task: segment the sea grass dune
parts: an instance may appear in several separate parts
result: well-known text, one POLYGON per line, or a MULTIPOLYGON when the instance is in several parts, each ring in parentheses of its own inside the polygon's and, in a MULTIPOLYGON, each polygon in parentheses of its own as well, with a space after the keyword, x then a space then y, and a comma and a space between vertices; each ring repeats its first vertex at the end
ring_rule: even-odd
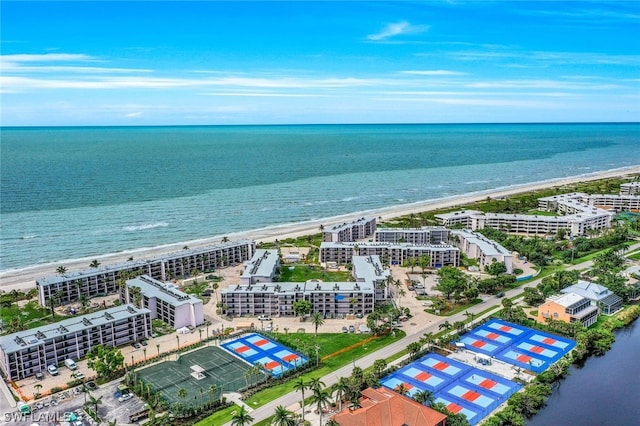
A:
MULTIPOLYGON (((632 175, 640 173, 640 165, 560 179, 554 179, 506 188, 501 188, 439 199, 367 211, 362 211, 344 215, 247 231, 223 235, 232 240, 248 238, 258 241, 271 241, 301 236, 319 232, 319 226, 360 218, 364 215, 372 215, 383 220, 410 214, 468 204, 489 197, 493 198, 504 197, 545 188, 595 180, 632 175)), ((0 272, 0 288, 5 291, 16 289, 25 289, 33 287, 36 279, 55 274, 58 266, 63 265, 70 271, 86 269, 90 261, 97 258, 102 264, 123 262, 133 255, 136 259, 148 258, 181 249, 185 246, 197 247, 221 242, 222 235, 205 238, 143 249, 133 250, 121 253, 88 257, 71 261, 56 262, 0 272)))

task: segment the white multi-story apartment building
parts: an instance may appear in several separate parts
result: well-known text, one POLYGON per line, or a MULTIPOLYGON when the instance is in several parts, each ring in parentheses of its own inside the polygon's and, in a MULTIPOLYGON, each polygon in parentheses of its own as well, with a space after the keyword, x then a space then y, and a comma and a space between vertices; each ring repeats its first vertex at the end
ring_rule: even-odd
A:
POLYGON ((152 319, 159 319, 176 329, 189 326, 196 327, 204 323, 203 303, 201 299, 183 292, 172 284, 163 283, 148 276, 144 275, 126 281, 126 285, 121 289, 120 298, 123 303, 139 304, 150 311, 152 319))
POLYGON ((371 237, 376 230, 376 217, 363 217, 352 222, 333 225, 323 229, 323 241, 328 242, 348 242, 371 237))
POLYGON ((636 181, 636 182, 623 183, 620 187, 620 195, 640 195, 640 182, 636 181))
POLYGON ((388 283, 389 271, 383 268, 379 258, 375 256, 354 257, 352 273, 356 282, 323 282, 315 280, 311 280, 305 283, 277 282, 268 283, 264 282, 253 285, 239 285, 225 289, 221 291, 221 299, 226 308, 226 314, 233 316, 273 315, 282 316, 296 316, 292 305, 299 300, 308 300, 311 304, 313 312, 320 312, 326 318, 334 318, 349 314, 359 314, 364 315, 373 311, 376 300, 384 300, 388 295, 388 283))
POLYGON ((36 281, 36 287, 38 291, 38 301, 42 306, 46 306, 51 298, 55 298, 55 303, 64 304, 79 300, 81 296, 91 297, 115 293, 118 289, 118 280, 130 274, 140 275, 144 274, 158 280, 165 281, 176 277, 190 274, 192 270, 196 269, 202 272, 229 265, 235 265, 250 259, 255 251, 255 241, 249 240, 242 240, 210 246, 189 249, 146 260, 131 261, 123 263, 90 268, 79 272, 47 277, 36 281))
POLYGON ((280 258, 277 250, 272 250, 258 249, 250 260, 245 263, 245 268, 240 279, 240 284, 245 285, 256 284, 262 282, 272 282, 280 266, 280 258))
POLYGON ((539 208, 550 211, 555 211, 566 214, 587 213, 598 213, 598 210, 612 210, 617 212, 624 211, 636 211, 640 210, 640 196, 636 195, 598 194, 571 193, 541 198, 538 201, 539 208))
POLYGON ((366 256, 371 255, 379 256, 386 263, 393 265, 400 265, 409 259, 418 259, 424 255, 428 255, 430 259, 430 268, 439 268, 443 266, 459 266, 460 256, 460 249, 447 244, 417 245, 406 243, 371 243, 367 242, 355 243, 340 243, 322 242, 320 249, 320 263, 329 263, 344 264, 351 263, 354 256, 362 255, 366 256))
MULTIPOLYGON (((610 228, 613 213, 591 206, 586 206, 589 207, 580 213, 557 216, 531 215, 499 213, 486 213, 474 211, 461 211, 435 215, 436 219, 444 226, 452 226, 461 225, 474 231, 485 228, 493 228, 512 233, 531 235, 555 234, 562 228, 570 234, 576 236, 585 234, 590 230, 597 230, 610 228)), ((570 209, 569 204, 562 204, 562 209, 570 209)))
POLYGON ((405 228, 378 228, 375 233, 374 238, 374 242, 395 243, 407 243, 417 245, 442 244, 448 242, 449 230, 444 227, 439 226, 437 227, 405 228))
POLYGON ((511 252, 496 242, 487 238, 481 234, 465 229, 461 230, 451 230, 451 240, 455 246, 459 248, 466 256, 477 260, 482 270, 493 262, 503 262, 507 269, 507 273, 510 274, 513 272, 513 256, 511 252))
POLYGON ((75 360, 81 359, 93 347, 97 345, 116 347, 131 343, 149 337, 151 333, 151 314, 149 310, 137 308, 131 305, 123 305, 94 313, 66 319, 56 323, 18 332, 0 337, 0 367, 7 378, 11 380, 20 380, 45 371, 49 365, 60 366, 69 358, 75 360))

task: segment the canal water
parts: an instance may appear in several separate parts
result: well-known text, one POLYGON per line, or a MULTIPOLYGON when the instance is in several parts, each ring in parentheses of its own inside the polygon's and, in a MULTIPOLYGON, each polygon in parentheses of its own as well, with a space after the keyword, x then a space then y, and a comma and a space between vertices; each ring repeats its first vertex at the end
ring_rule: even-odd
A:
POLYGON ((556 387, 547 402, 547 406, 527 422, 527 426, 553 426, 557 425, 588 426, 612 425, 621 426, 640 425, 640 404, 638 398, 640 394, 640 320, 616 332, 616 340, 611 350, 602 357, 590 357, 582 368, 571 367, 571 374, 556 387))

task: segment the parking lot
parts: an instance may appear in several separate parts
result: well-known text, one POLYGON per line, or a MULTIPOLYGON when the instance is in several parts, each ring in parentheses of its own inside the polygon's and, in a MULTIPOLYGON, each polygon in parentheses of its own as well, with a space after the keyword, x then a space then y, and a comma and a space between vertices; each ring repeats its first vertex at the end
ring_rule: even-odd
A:
POLYGON ((0 421, 1 425, 16 426, 35 423, 42 425, 51 425, 66 424, 76 426, 91 426, 98 425, 82 409, 86 401, 90 401, 90 396, 100 400, 98 407, 98 414, 104 423, 115 420, 119 424, 129 424, 130 415, 137 413, 144 408, 144 402, 134 395, 130 400, 120 402, 115 395, 119 381, 115 381, 98 387, 84 394, 79 387, 73 388, 50 397, 43 398, 30 404, 33 413, 19 418, 16 413, 6 413, 0 421))

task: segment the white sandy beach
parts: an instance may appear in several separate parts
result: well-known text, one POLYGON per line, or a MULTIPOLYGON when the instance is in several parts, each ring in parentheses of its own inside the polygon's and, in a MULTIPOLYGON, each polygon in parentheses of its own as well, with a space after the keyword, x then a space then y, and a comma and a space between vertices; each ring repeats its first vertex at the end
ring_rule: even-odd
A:
MULTIPOLYGON (((464 205, 484 199, 488 197, 494 198, 503 197, 546 188, 588 181, 631 175, 640 173, 640 165, 631 167, 578 176, 546 181, 502 189, 484 191, 476 193, 436 200, 410 204, 363 212, 358 212, 341 216, 302 223, 271 227, 264 229, 228 234, 229 240, 246 239, 253 239, 257 241, 273 241, 277 239, 281 240, 320 232, 319 228, 321 224, 326 226, 359 218, 363 216, 370 216, 381 217, 383 221, 396 217, 427 211, 464 205)), ((186 245, 192 248, 219 243, 222 237, 218 236, 193 241, 189 241, 142 250, 86 258, 73 261, 63 261, 53 264, 37 265, 32 267, 0 272, 0 289, 4 291, 19 290, 34 288, 36 279, 56 274, 55 270, 59 265, 64 265, 69 273, 86 269, 89 263, 96 258, 103 264, 117 263, 126 261, 131 255, 136 259, 149 258, 180 250, 186 245)))

